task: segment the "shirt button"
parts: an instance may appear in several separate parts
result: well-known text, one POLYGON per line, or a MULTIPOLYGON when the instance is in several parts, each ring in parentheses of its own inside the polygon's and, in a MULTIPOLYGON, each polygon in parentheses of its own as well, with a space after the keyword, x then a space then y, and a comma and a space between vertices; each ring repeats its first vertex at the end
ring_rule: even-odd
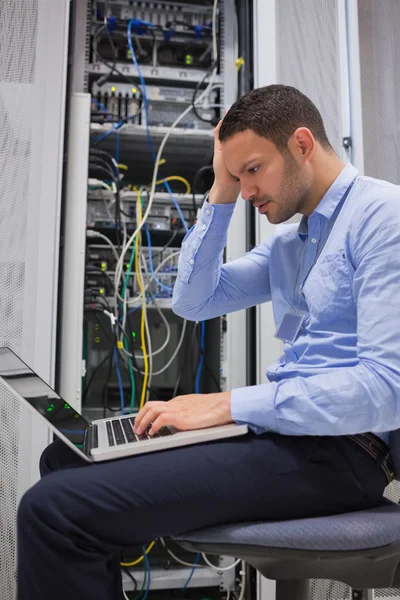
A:
POLYGON ((207 226, 208 225, 204 224, 203 223, 202 228, 203 231, 206 230, 207 226))
POLYGON ((211 213, 210 209, 208 209, 204 212, 208 215, 211 213))
POLYGON ((312 238, 311 241, 314 245, 317 241, 317 239, 316 238, 312 238))
POLYGON ((189 261, 188 261, 190 265, 193 265, 194 264, 194 260, 193 259, 189 259, 189 261))

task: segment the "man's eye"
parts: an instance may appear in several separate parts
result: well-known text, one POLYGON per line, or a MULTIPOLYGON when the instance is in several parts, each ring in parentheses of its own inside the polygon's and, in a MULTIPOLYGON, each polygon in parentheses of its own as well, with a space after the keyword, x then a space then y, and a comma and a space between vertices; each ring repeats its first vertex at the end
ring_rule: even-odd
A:
POLYGON ((257 167, 253 167, 249 169, 248 170, 249 173, 253 173, 253 174, 257 172, 259 168, 259 166, 255 166, 257 167))

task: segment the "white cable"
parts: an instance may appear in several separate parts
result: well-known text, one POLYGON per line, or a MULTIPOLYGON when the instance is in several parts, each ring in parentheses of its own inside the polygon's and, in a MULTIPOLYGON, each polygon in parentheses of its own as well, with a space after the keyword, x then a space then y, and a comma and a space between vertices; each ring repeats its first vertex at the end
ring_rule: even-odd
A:
MULTIPOLYGON (((183 343, 184 338, 187 324, 186 320, 183 321, 182 333, 176 348, 173 354, 169 360, 164 366, 163 368, 155 372, 153 372, 153 377, 161 374, 169 368, 169 367, 175 359, 178 354, 183 343)), ((143 374, 142 370, 140 373, 143 374)))
MULTIPOLYGON (((157 300, 153 297, 153 302, 155 307, 163 321, 166 328, 166 336, 165 340, 160 348, 151 353, 151 358, 161 353, 167 346, 170 340, 171 336, 171 329, 169 323, 159 306, 157 300)), ((127 356, 132 356, 124 347, 123 349, 122 349, 127 356)), ((140 356, 135 357, 140 360, 142 357, 140 356)))
MULTIPOLYGON (((157 311, 161 317, 165 325, 167 334, 164 342, 160 348, 154 352, 148 353, 148 357, 152 358, 157 355, 165 349, 168 344, 170 340, 171 334, 171 329, 167 319, 160 309, 156 299, 153 296, 153 302, 157 311)), ((146 262, 143 255, 141 256, 144 270, 147 277, 149 277, 149 273, 148 271, 146 262)))
POLYGON ((163 538, 159 538, 164 548, 173 559, 180 564, 184 566, 190 567, 201 568, 206 568, 204 565, 194 564, 186 562, 176 556, 167 546, 163 538))
MULTIPOLYGON (((154 271, 154 274, 157 275, 157 274, 165 264, 169 260, 180 254, 181 250, 180 249, 166 256, 163 260, 154 271)), ((136 297, 129 300, 128 301, 128 306, 132 307, 138 304, 138 299, 140 302, 140 296, 136 296, 136 297)), ((149 281, 147 285, 143 290, 147 291, 150 285, 152 280, 154 279, 154 275, 153 274, 149 274, 149 281)), ((120 296, 118 293, 118 297, 122 300, 123 300, 120 296)))
POLYGON ((218 567, 210 562, 207 557, 203 552, 202 555, 203 559, 209 567, 218 572, 224 571, 228 571, 236 567, 241 561, 241 559, 237 559, 233 564, 228 567, 218 567))
MULTIPOLYGON (((146 351, 148 363, 148 374, 147 387, 150 388, 153 375, 153 365, 152 348, 150 332, 147 315, 146 295, 144 290, 143 297, 143 301, 146 306, 144 314, 145 325, 146 343, 146 351)), ((140 261, 143 264, 145 273, 147 272, 147 267, 146 262, 143 255, 141 246, 139 246, 139 270, 140 268, 140 261)), ((149 390, 147 390, 146 395, 146 402, 149 398, 149 390)), ((143 276, 142 278, 142 286, 143 284, 143 276)))
POLYGON ((246 565, 245 561, 242 561, 242 566, 241 573, 242 577, 241 588, 240 594, 238 600, 244 600, 246 588, 246 565))
POLYGON ((230 589, 228 588, 226 588, 227 594, 226 598, 225 599, 225 600, 229 600, 230 598, 230 589))
POLYGON ((88 185, 91 187, 99 187, 105 189, 109 192, 112 191, 108 185, 103 181, 99 179, 93 178, 89 178, 88 181, 88 185))
POLYGON ((102 239, 110 246, 117 261, 119 260, 119 256, 117 250, 115 246, 108 237, 101 233, 100 232, 89 229, 86 233, 86 237, 90 239, 91 238, 100 238, 102 239))
MULTIPOLYGON (((141 221, 132 235, 124 247, 117 263, 115 273, 115 290, 118 295, 119 282, 122 276, 124 258, 134 240, 146 221, 150 213, 154 197, 158 172, 158 166, 166 143, 170 135, 175 128, 181 121, 192 109, 192 104, 186 110, 182 112, 171 126, 165 135, 160 145, 155 162, 149 200, 148 205, 141 221)), ((212 21, 213 60, 216 61, 218 56, 217 35, 217 14, 218 0, 214 0, 213 6, 212 21)), ((211 74, 209 83, 206 88, 195 101, 196 105, 202 101, 208 94, 213 85, 217 70, 216 64, 211 74)))
POLYGON ((167 347, 171 337, 171 329, 169 323, 167 319, 160 308, 158 302, 155 297, 154 299, 153 297, 153 302, 155 307, 161 318, 162 319, 166 329, 166 337, 164 342, 161 347, 152 353, 152 357, 153 357, 159 354, 167 347))
MULTIPOLYGON (((171 126, 165 135, 160 145, 155 162, 148 204, 145 213, 142 218, 141 222, 137 224, 137 227, 125 246, 122 251, 116 267, 115 276, 115 289, 118 290, 119 284, 122 274, 124 258, 134 240, 146 221, 150 213, 154 197, 158 172, 158 168, 165 145, 172 132, 180 122, 192 109, 192 105, 190 105, 182 112, 171 126)), ((207 95, 213 84, 217 71, 217 66, 215 66, 211 74, 210 81, 206 88, 197 99, 195 103, 197 104, 203 100, 207 95)), ((214 0, 213 18, 214 20, 214 11, 216 15, 216 7, 218 0, 214 0)))

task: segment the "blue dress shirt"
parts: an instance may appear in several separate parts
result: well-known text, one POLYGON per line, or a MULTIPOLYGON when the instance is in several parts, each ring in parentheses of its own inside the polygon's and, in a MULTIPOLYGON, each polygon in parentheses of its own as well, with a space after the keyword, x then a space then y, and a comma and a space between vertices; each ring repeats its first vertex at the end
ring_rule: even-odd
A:
POLYGON ((347 164, 309 218, 303 217, 300 225, 286 224, 276 226, 273 238, 259 245, 240 259, 223 265, 223 255, 229 225, 235 204, 215 205, 204 202, 200 217, 183 242, 173 300, 174 313, 191 320, 205 320, 272 300, 275 323, 279 327, 286 312, 300 309, 306 314, 298 336, 293 344, 285 344, 283 355, 266 370, 269 383, 236 389, 231 392, 231 416, 237 423, 246 423, 257 433, 272 431, 287 435, 339 435, 374 432, 387 442, 389 430, 400 428, 400 187, 376 179, 360 176, 352 164, 347 164))

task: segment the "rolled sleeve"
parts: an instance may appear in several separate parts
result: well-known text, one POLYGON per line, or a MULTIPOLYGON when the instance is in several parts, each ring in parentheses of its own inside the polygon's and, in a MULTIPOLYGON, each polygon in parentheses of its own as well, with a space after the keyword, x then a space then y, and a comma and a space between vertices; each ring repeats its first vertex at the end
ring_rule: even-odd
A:
MULTIPOLYGON (((235 204, 210 205, 206 199, 201 210, 199 218, 195 226, 191 228, 183 240, 179 268, 181 278, 183 283, 188 283, 195 267, 196 258, 205 237, 212 237, 215 242, 219 240, 224 243, 221 249, 218 245, 218 251, 222 251, 225 245, 228 227, 235 208, 235 204)), ((210 250, 214 255, 216 246, 212 245, 210 250)))

